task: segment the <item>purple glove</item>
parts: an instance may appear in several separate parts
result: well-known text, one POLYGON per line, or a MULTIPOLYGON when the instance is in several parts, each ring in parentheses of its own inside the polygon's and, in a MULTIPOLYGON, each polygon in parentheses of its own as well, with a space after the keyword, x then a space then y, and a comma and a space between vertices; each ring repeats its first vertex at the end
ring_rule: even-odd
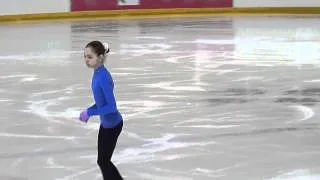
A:
POLYGON ((89 117, 87 113, 87 110, 82 111, 80 114, 80 118, 79 116, 80 121, 84 122, 84 124, 85 122, 86 124, 89 119, 89 117))

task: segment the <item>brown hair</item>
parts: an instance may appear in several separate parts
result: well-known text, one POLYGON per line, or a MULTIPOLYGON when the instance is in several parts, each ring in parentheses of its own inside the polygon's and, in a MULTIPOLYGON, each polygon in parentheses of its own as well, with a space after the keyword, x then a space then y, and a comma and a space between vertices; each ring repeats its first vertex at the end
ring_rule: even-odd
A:
POLYGON ((106 58, 106 53, 107 55, 110 51, 108 44, 103 44, 102 42, 98 41, 93 41, 89 43, 84 47, 88 48, 90 47, 94 53, 98 56, 103 55, 103 62, 101 63, 104 63, 106 58))

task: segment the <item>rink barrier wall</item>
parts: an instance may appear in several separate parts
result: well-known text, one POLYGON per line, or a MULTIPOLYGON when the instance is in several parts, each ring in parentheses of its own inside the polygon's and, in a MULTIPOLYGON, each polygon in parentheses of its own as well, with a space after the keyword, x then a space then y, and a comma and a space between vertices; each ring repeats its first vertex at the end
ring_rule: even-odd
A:
POLYGON ((203 15, 232 15, 239 14, 246 15, 244 14, 255 15, 253 14, 262 15, 266 15, 275 14, 279 15, 296 14, 304 14, 315 15, 320 14, 320 7, 275 7, 273 8, 181 8, 159 9, 145 9, 117 10, 85 11, 71 12, 49 13, 28 14, 14 15, 8 15, 0 16, 0 22, 30 21, 49 20, 74 19, 107 18, 112 18, 110 19, 119 18, 128 18, 133 17, 135 18, 140 17, 144 18, 149 17, 166 16, 203 15))
POLYGON ((236 8, 240 8, 245 7, 243 8, 258 7, 320 7, 320 1, 318 0, 233 0, 233 7, 236 8))
POLYGON ((70 12, 70 0, 19 0, 10 0, 6 1, 2 1, 0 8, 0 16, 3 15, 14 15, 25 14, 46 13, 66 12, 70 12))
POLYGON ((96 0, 92 1, 84 0, 70 0, 71 5, 70 7, 70 11, 87 11, 110 10, 118 10, 141 9, 161 9, 182 8, 233 8, 233 0, 208 0, 170 0, 96 0))

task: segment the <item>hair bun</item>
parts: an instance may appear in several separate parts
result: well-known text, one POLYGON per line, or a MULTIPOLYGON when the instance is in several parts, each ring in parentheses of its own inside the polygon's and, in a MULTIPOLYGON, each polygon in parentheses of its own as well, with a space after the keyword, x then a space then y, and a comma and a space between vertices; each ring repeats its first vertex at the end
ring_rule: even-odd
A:
POLYGON ((108 43, 103 43, 103 44, 105 48, 105 54, 108 54, 110 51, 108 43))

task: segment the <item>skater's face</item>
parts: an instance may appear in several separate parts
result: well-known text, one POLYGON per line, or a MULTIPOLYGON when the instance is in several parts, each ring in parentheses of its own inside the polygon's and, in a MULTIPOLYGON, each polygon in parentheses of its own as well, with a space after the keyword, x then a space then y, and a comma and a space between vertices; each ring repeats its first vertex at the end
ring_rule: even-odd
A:
POLYGON ((85 62, 87 66, 87 67, 91 68, 95 68, 99 66, 102 62, 102 57, 103 59, 102 55, 98 56, 94 51, 92 51, 91 47, 86 47, 88 48, 85 48, 84 52, 84 56, 85 62))

